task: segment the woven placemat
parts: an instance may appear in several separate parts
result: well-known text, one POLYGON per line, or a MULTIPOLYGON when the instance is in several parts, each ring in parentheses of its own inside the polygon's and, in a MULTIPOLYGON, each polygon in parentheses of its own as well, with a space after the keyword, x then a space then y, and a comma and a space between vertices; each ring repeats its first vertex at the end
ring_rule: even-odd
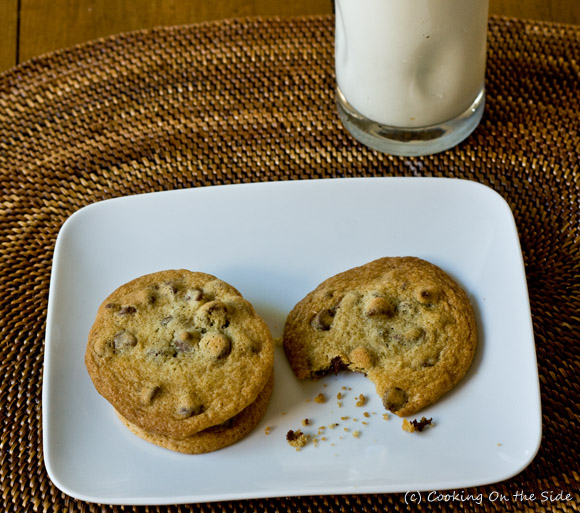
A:
POLYGON ((468 140, 449 152, 422 158, 393 157, 368 150, 352 139, 340 125, 334 106, 333 21, 330 16, 308 18, 231 20, 120 35, 38 58, 0 75, 0 246, 2 254, 0 282, 1 496, 1 511, 114 511, 289 512, 406 511, 404 494, 282 498, 167 507, 109 507, 74 501, 52 485, 44 468, 42 454, 41 395, 45 325, 52 254, 58 231, 66 218, 84 205, 113 197, 153 191, 238 182, 365 176, 440 176, 464 178, 487 184, 501 194, 513 209, 523 248, 536 340, 543 409, 543 438, 540 452, 528 468, 508 481, 462 492, 483 495, 483 501, 426 502, 414 507, 418 511, 580 511, 579 458, 580 334, 580 197, 579 140, 580 27, 498 18, 490 19, 486 114, 482 123, 468 140), (541 492, 570 493, 570 501, 540 501, 541 492), (517 500, 517 492, 536 495, 536 500, 517 500), (500 494, 512 500, 493 502, 500 494))

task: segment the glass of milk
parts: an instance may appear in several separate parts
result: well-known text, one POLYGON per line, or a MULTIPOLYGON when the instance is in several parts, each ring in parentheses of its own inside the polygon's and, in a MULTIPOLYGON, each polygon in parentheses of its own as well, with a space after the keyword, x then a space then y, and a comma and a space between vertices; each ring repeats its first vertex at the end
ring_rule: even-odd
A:
POLYGON ((485 73, 488 0, 335 0, 336 27, 335 54, 338 111, 343 124, 354 137, 369 147, 391 154, 409 156, 433 154, 451 148, 466 138, 478 125, 483 114, 485 99, 484 81, 485 73))

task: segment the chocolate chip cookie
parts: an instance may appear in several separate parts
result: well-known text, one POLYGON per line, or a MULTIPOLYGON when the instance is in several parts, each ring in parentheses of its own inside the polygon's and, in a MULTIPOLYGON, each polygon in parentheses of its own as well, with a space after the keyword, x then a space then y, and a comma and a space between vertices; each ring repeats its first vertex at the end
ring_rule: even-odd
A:
POLYGON ((257 315, 252 306, 234 287, 209 274, 184 270, 169 270, 142 276, 118 288, 101 305, 89 334, 85 358, 86 367, 97 391, 107 399, 127 422, 152 435, 181 439, 228 421, 254 403, 271 378, 273 370, 273 341, 266 323, 257 315))
POLYGON ((117 412, 120 419, 129 430, 141 438, 153 444, 178 452, 189 454, 200 454, 218 450, 234 444, 252 431, 261 420, 267 409, 272 392, 274 375, 272 375, 254 402, 230 419, 220 424, 205 429, 187 437, 179 439, 149 432, 130 422, 117 412))
POLYGON ((299 379, 316 378, 344 369, 363 373, 373 382, 385 408, 401 416, 411 415, 437 400, 457 384, 470 367, 477 344, 477 331, 473 308, 465 292, 450 276, 437 266, 415 257, 385 257, 328 278, 297 304, 288 316, 283 335, 284 350, 294 372, 299 379))

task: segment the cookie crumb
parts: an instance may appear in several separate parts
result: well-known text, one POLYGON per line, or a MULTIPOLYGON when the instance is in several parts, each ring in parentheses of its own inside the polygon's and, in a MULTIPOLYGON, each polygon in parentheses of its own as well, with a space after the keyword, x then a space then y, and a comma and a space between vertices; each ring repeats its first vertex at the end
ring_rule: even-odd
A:
POLYGON ((428 426, 432 426, 432 418, 427 419, 423 416, 419 422, 415 419, 409 422, 406 418, 403 421, 402 429, 407 432, 420 432, 424 430, 428 426))
POLYGON ((308 443, 308 436, 303 433, 300 429, 295 431, 293 430, 289 430, 286 435, 286 439, 288 444, 296 448, 296 450, 300 450, 303 447, 308 443))
POLYGON ((360 394, 357 398, 357 400, 355 404, 356 407, 361 407, 365 405, 366 403, 366 397, 362 394, 360 394))
POLYGON ((336 423, 332 423, 334 424, 330 424, 328 427, 331 429, 337 428, 336 427, 340 424, 336 423))
POLYGON ((326 397, 323 393, 319 393, 314 399, 315 402, 321 404, 326 402, 326 397))
POLYGON ((310 420, 307 418, 306 418, 302 420, 302 425, 305 426, 309 425, 310 424, 310 420))
POLYGON ((343 398, 343 394, 340 392, 338 392, 336 397, 337 397, 338 400, 341 400, 343 398))
POLYGON ((269 435, 271 432, 272 428, 269 426, 268 425, 265 429, 265 435, 269 435))
POLYGON ((360 431, 357 430, 352 433, 354 438, 360 438, 360 433, 361 435, 360 431))
POLYGON ((369 418, 370 416, 369 412, 364 412, 363 415, 364 417, 369 418))
POLYGON ((390 418, 390 417, 388 413, 384 413, 382 416, 384 420, 389 420, 390 418))
POLYGON ((348 416, 344 416, 340 418, 342 419, 340 420, 346 421, 344 420, 349 420, 350 417, 348 416))

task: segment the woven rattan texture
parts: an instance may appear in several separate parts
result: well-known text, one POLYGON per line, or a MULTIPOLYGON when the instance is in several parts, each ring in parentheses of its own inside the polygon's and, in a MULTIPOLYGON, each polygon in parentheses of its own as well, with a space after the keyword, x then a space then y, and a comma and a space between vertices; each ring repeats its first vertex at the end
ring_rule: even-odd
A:
POLYGON ((0 241, 2 254, 0 284, 1 511, 9 512, 106 511, 295 512, 406 511, 403 494, 283 498, 171 507, 110 507, 83 503, 69 498, 53 486, 44 470, 41 443, 41 398, 44 334, 52 254, 58 230, 67 217, 87 204, 113 197, 153 191, 239 182, 358 176, 447 176, 480 181, 498 191, 513 208, 523 249, 533 317, 542 394, 544 438, 538 456, 525 471, 508 481, 462 492, 483 495, 483 502, 421 503, 416 511, 580 511, 579 427, 580 365, 580 202, 579 135, 580 28, 499 18, 490 19, 487 83, 488 101, 484 121, 467 141, 451 151, 430 157, 402 158, 377 153, 356 143, 341 126, 334 109, 333 22, 331 17, 287 19, 243 19, 121 35, 38 58, 0 75, 0 241), (572 501, 493 502, 485 499, 495 492, 511 499, 519 491, 537 496, 549 490, 571 493, 572 501))

